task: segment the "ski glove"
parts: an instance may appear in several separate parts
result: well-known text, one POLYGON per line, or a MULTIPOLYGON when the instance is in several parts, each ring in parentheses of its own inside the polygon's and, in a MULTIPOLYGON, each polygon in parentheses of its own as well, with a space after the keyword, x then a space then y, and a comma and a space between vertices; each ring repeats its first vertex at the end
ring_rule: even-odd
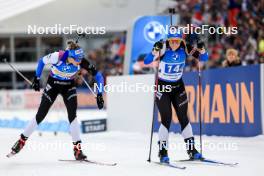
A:
POLYGON ((31 86, 35 91, 40 91, 40 83, 39 78, 35 76, 31 86))
POLYGON ((204 48, 205 45, 203 41, 199 40, 197 43, 197 48, 200 49, 204 48))
POLYGON ((163 44, 162 41, 159 41, 155 43, 153 47, 153 50, 159 51, 163 48, 163 44))
POLYGON ((96 99, 97 97, 97 105, 99 109, 102 109, 104 106, 104 102, 102 94, 99 93, 99 95, 98 93, 96 99))

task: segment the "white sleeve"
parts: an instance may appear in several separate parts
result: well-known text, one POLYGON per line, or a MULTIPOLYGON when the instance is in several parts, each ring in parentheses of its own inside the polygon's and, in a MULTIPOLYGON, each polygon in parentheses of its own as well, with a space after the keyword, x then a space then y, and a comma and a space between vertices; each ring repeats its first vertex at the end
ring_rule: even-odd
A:
POLYGON ((46 64, 54 64, 58 63, 59 59, 59 52, 55 52, 50 54, 49 54, 43 57, 43 63, 46 64))

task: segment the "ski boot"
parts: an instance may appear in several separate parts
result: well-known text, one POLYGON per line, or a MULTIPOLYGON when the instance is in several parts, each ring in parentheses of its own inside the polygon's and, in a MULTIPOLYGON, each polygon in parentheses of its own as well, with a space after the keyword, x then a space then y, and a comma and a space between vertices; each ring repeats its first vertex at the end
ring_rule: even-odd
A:
POLYGON ((20 151, 24 146, 26 142, 26 140, 29 138, 27 137, 22 134, 20 136, 20 139, 15 143, 11 149, 11 153, 6 156, 9 157, 10 157, 20 152, 20 151))
POLYGON ((158 142, 159 148, 159 155, 158 155, 160 159, 160 162, 163 163, 169 163, 168 150, 167 146, 167 142, 165 141, 160 141, 158 142))
POLYGON ((81 141, 76 141, 78 142, 73 142, 74 147, 73 151, 74 149, 74 156, 76 160, 83 160, 87 159, 87 156, 83 154, 81 147, 81 141))
POLYGON ((189 156, 190 160, 199 160, 203 159, 202 154, 201 154, 196 150, 194 142, 194 137, 189 137, 191 138, 184 139, 184 140, 186 144, 187 149, 187 153, 189 156))

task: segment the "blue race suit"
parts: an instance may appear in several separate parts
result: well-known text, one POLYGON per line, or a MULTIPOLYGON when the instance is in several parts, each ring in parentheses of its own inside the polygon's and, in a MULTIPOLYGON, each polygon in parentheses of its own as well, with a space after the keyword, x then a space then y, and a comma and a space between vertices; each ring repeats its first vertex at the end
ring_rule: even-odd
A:
MULTIPOLYGON (((172 90, 168 91, 163 91, 167 89, 157 89, 155 101, 159 110, 161 118, 161 124, 159 128, 159 142, 160 146, 159 155, 162 162, 164 158, 168 160, 167 150, 165 146, 168 142, 169 130, 172 118, 172 105, 176 113, 181 127, 181 133, 186 143, 194 144, 194 139, 192 129, 187 115, 188 107, 188 101, 187 96, 182 78, 183 73, 185 65, 185 61, 188 56, 187 49, 181 46, 176 50, 167 49, 164 43, 163 48, 160 52, 160 58, 158 72, 158 86, 170 86, 172 90)), ((152 52, 147 55, 144 60, 144 64, 149 64, 159 57, 157 52, 152 52)), ((197 50, 199 59, 202 61, 208 60, 208 56, 207 52, 200 54, 197 50)), ((188 154, 195 154, 199 155, 196 149, 193 146, 192 150, 187 150, 188 154)), ((195 53, 193 49, 190 53, 195 53)))

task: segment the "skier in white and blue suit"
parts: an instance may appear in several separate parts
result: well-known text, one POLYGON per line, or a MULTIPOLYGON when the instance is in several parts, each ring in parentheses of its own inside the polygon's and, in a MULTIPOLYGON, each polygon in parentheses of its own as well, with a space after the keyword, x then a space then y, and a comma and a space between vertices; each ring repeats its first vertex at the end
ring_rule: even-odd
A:
POLYGON ((172 88, 170 92, 161 91, 157 90, 155 100, 161 116, 161 124, 158 131, 159 137, 159 156, 161 162, 169 163, 168 150, 168 142, 169 130, 172 118, 172 113, 171 104, 172 104, 177 114, 178 119, 181 126, 181 133, 187 146, 187 152, 191 160, 192 159, 201 159, 202 155, 196 150, 194 143, 194 139, 193 135, 192 128, 187 115, 188 105, 188 101, 183 80, 182 79, 186 59, 190 56, 192 56, 202 61, 208 61, 208 54, 204 48, 204 43, 200 41, 197 45, 197 48, 195 48, 190 45, 186 45, 181 32, 177 31, 170 31, 167 37, 167 41, 165 42, 159 41, 155 43, 151 53, 146 56, 144 62, 146 64, 151 64, 154 60, 159 59, 158 78, 158 85, 159 87, 168 85, 172 88))
POLYGON ((95 66, 89 63, 84 57, 84 53, 83 49, 78 46, 74 41, 69 41, 67 50, 61 50, 47 55, 39 59, 38 65, 36 71, 32 87, 35 91, 40 91, 40 85, 39 81, 44 67, 47 64, 52 64, 47 83, 42 96, 40 105, 37 113, 35 117, 30 121, 28 125, 20 136, 20 138, 15 144, 12 148, 12 154, 16 154, 22 149, 26 142, 26 141, 36 128, 43 120, 47 114, 50 108, 56 99, 59 94, 61 94, 67 110, 69 123, 70 123, 70 133, 72 137, 73 144, 74 156, 76 160, 83 160, 87 158, 83 153, 81 148, 80 127, 78 122, 76 113, 77 107, 77 96, 76 87, 74 79, 78 73, 81 68, 85 69, 93 75, 98 85, 97 94, 97 104, 99 109, 102 109, 104 105, 103 95, 103 89, 104 79, 101 73, 96 70, 95 66))

